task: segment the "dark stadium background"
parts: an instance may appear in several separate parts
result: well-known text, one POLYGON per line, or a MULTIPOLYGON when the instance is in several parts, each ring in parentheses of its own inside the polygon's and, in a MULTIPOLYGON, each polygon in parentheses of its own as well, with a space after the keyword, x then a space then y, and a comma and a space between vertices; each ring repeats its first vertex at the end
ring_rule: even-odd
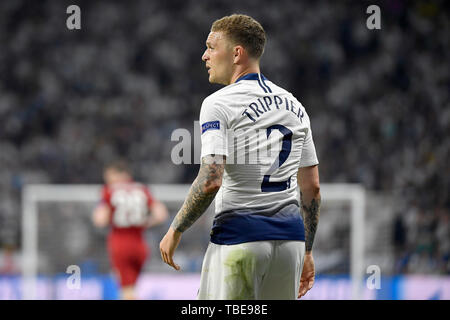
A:
POLYGON ((306 108, 311 119, 315 143, 319 157, 321 182, 361 183, 372 194, 390 199, 392 216, 384 229, 389 249, 395 253, 389 263, 388 275, 425 275, 442 276, 448 284, 450 244, 450 66, 449 1, 442 1, 275 1, 237 0, 211 1, 184 0, 149 1, 13 1, 0 1, 0 247, 0 276, 18 274, 21 262, 9 264, 10 256, 21 257, 21 192, 24 185, 31 183, 72 184, 101 184, 103 165, 118 157, 126 158, 130 163, 137 179, 148 183, 165 184, 191 183, 197 174, 198 165, 174 165, 169 157, 173 144, 169 137, 176 128, 193 129, 203 99, 221 86, 208 84, 206 70, 201 59, 210 25, 216 19, 235 12, 248 14, 259 20, 267 32, 268 40, 260 69, 267 78, 292 92, 306 108), (366 9, 372 3, 381 7, 381 30, 368 30, 366 9), (81 30, 68 30, 66 7, 76 3, 81 9, 81 30))

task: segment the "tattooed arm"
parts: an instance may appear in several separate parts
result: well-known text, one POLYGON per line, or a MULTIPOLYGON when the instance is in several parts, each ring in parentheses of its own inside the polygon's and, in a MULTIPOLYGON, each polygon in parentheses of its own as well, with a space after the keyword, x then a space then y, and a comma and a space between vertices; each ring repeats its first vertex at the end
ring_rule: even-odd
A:
POLYGON ((315 275, 315 268, 312 254, 312 250, 314 239, 318 225, 320 213, 320 207, 321 201, 319 175, 318 170, 318 165, 298 169, 297 179, 300 190, 300 195, 301 209, 303 216, 305 228, 305 258, 301 278, 298 298, 302 297, 307 291, 311 289, 314 283, 315 275))
POLYGON ((311 252, 319 220, 321 199, 320 192, 320 187, 318 169, 318 165, 310 167, 300 168, 297 176, 300 189, 300 196, 301 210, 303 215, 305 227, 305 248, 307 253, 311 252))
POLYGON ((168 231, 160 243, 160 249, 162 258, 164 262, 179 270, 179 266, 174 263, 172 258, 175 250, 179 243, 181 238, 181 234, 193 224, 206 210, 212 202, 222 183, 225 161, 225 157, 221 155, 209 155, 202 158, 202 163, 197 177, 194 181, 184 202, 181 208, 174 219, 168 231))
POLYGON ((190 189, 187 197, 181 208, 172 223, 171 227, 176 231, 183 232, 188 228, 202 215, 212 202, 221 185, 224 168, 225 160, 223 156, 208 155, 202 158, 202 163, 197 177, 194 181, 190 189))

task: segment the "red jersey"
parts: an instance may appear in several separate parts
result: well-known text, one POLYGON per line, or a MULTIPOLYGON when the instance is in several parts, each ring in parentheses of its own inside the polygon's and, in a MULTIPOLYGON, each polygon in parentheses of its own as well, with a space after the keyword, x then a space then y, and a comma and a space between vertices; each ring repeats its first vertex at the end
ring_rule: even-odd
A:
POLYGON ((141 234, 148 218, 149 209, 153 202, 153 198, 150 193, 147 187, 142 184, 131 181, 127 183, 119 183, 111 185, 105 185, 102 190, 102 202, 110 207, 111 210, 110 223, 112 227, 111 234, 127 233, 134 233, 141 234))
POLYGON ((102 202, 110 207, 111 211, 110 219, 110 223, 112 227, 108 239, 108 247, 111 263, 119 279, 121 286, 134 285, 148 256, 149 250, 143 238, 143 233, 153 199, 147 187, 142 184, 130 181, 132 182, 104 186, 102 190, 102 202))

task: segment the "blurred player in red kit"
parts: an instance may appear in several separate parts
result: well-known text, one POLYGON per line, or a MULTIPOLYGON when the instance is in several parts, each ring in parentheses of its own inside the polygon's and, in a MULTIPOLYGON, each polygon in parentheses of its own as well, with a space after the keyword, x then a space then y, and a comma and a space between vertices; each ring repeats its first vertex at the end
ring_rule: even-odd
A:
POLYGON ((121 287, 121 299, 136 299, 134 290, 135 284, 148 255, 149 249, 146 244, 143 235, 144 230, 162 223, 168 219, 167 209, 164 204, 153 198, 146 186, 140 183, 133 181, 132 174, 124 162, 119 161, 107 166, 104 171, 105 184, 102 190, 102 200, 93 212, 93 221, 95 226, 100 227, 111 226, 107 243, 110 260, 121 287))

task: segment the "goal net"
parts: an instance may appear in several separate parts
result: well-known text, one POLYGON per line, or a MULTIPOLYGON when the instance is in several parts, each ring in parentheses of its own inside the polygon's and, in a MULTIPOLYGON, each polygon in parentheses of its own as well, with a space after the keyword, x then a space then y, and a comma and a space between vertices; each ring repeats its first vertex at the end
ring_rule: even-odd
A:
MULTIPOLYGON (((102 289, 98 279, 102 277, 110 277, 111 268, 106 249, 107 229, 97 229, 92 225, 91 215, 100 198, 101 185, 47 185, 25 185, 22 196, 22 299, 68 299, 87 298, 98 299, 102 289), (70 267, 76 266, 81 270, 83 282, 83 291, 71 291, 67 289, 67 281, 70 267)), ((364 238, 365 190, 358 184, 321 184, 322 203, 321 208, 321 215, 314 245, 314 256, 318 278, 322 275, 344 275, 350 278, 347 297, 362 300, 364 288, 364 260, 365 244, 364 238)), ((166 223, 146 231, 145 235, 152 257, 146 262, 143 272, 154 275, 154 279, 162 278, 167 279, 179 277, 179 273, 175 273, 161 261, 159 253, 159 243, 188 193, 189 185, 167 185, 155 184, 149 186, 153 196, 168 207, 170 217, 166 223)), ((176 254, 176 260, 183 268, 183 274, 195 282, 199 281, 202 259, 207 247, 214 214, 214 203, 202 217, 185 233, 176 254)), ((173 290, 178 293, 182 292, 179 286, 173 290)), ((195 299, 195 291, 193 296, 188 298, 195 299)), ((171 283, 166 281, 168 287, 171 283)))

